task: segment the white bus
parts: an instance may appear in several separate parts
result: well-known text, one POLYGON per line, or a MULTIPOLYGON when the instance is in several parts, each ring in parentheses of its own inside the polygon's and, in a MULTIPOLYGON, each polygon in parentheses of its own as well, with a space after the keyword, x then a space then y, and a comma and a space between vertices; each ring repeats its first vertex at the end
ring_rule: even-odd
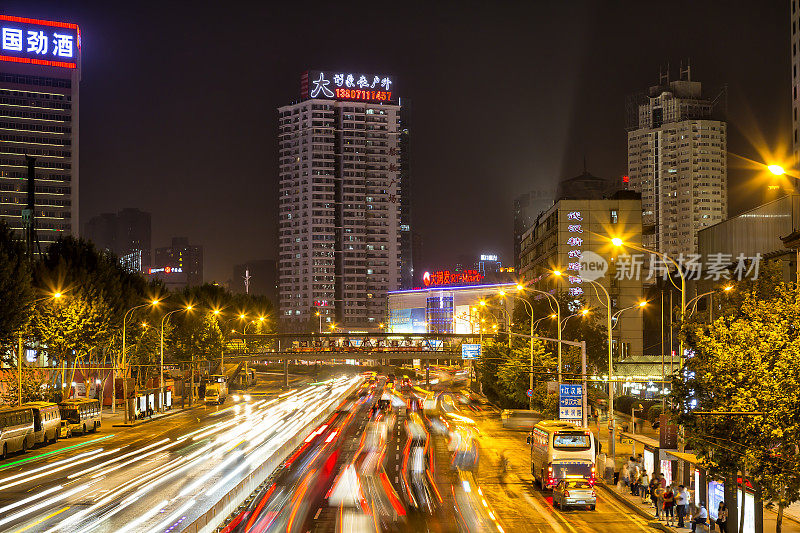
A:
POLYGON ((2 459, 5 460, 11 452, 21 451, 24 453, 34 445, 34 427, 33 414, 30 408, 19 407, 13 408, 0 409, 0 450, 2 450, 2 459))
POLYGON ((582 478, 594 484, 595 478, 595 438, 589 429, 579 427, 572 423, 554 420, 544 420, 536 424, 529 435, 527 440, 531 447, 531 472, 541 487, 549 489, 557 485, 561 479, 570 478, 582 478))
POLYGON ((70 428, 73 432, 77 431, 86 434, 87 431, 95 431, 101 426, 101 410, 99 400, 93 399, 76 398, 65 400, 59 403, 61 419, 65 420, 70 428))
POLYGON ((22 405, 31 409, 33 414, 35 443, 54 443, 58 439, 60 430, 61 422, 60 410, 58 404, 46 402, 29 402, 22 405))

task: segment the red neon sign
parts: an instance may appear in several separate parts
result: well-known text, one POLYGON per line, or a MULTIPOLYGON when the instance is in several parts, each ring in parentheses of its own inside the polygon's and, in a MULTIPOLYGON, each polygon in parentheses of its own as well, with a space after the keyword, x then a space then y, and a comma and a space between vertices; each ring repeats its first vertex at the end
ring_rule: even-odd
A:
POLYGON ((391 100, 392 91, 380 91, 356 89, 335 88, 335 97, 338 99, 363 100, 387 101, 391 100))
POLYGON ((0 15, 0 25, 3 29, 4 37, 2 41, 0 51, 0 61, 4 61, 27 64, 77 69, 81 45, 80 30, 77 24, 4 15, 0 15), (66 44, 56 46, 56 41, 66 44), (31 46, 36 46, 35 50, 31 51, 31 46), (7 41, 6 30, 10 36, 7 41))
POLYGON ((465 283, 478 283, 485 277, 476 270, 466 270, 460 272, 442 271, 438 271, 431 273, 425 272, 423 276, 423 281, 426 286, 437 286, 458 284, 465 283))

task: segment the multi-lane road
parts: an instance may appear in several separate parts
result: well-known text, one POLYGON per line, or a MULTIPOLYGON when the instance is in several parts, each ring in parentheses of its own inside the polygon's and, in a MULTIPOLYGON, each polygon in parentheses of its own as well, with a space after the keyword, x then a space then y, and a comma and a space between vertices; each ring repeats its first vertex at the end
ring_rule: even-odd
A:
POLYGON ((437 392, 448 391, 431 402, 432 392, 402 383, 387 384, 385 377, 367 381, 350 393, 359 378, 343 378, 321 384, 299 384, 284 392, 273 381, 252 392, 248 401, 200 407, 132 428, 103 427, 99 433, 73 438, 0 463, 0 531, 147 531, 181 531, 291 438, 300 443, 242 507, 219 526, 226 532, 282 531, 301 533, 312 531, 433 531, 437 532, 520 531, 570 533, 585 532, 654 531, 650 525, 600 489, 596 511, 562 511, 553 509, 550 493, 535 488, 530 472, 525 432, 503 429, 496 409, 470 401, 442 372, 437 392), (500 470, 500 453, 511 461, 507 473, 500 470))
POLYGON ((15 457, 0 465, 0 531, 78 531, 82 532, 177 531, 204 513, 223 495, 323 412, 356 382, 358 378, 342 378, 280 393, 275 390, 254 391, 248 401, 195 409, 133 428, 105 428, 100 432, 64 441, 59 446, 30 452, 28 457, 15 457))

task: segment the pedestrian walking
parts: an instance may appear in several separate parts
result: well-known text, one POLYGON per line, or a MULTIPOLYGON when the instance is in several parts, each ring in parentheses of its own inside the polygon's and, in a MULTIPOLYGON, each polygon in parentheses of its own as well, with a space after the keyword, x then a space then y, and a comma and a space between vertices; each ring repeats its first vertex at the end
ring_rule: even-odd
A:
POLYGON ((667 482, 665 478, 663 473, 660 473, 659 476, 659 482, 662 488, 666 488, 667 484, 667 482))
POLYGON ((665 488, 658 484, 655 491, 655 501, 656 513, 655 518, 658 519, 663 515, 664 509, 664 500, 665 488))
POLYGON ((665 490, 663 496, 663 502, 664 516, 666 520, 668 526, 672 526, 674 522, 674 517, 675 495, 671 486, 668 486, 665 490))
POLYGON ((660 485, 656 476, 651 479, 649 486, 649 490, 650 498, 652 504, 656 511, 656 519, 659 516, 657 502, 657 491, 660 485))
POLYGON ((639 483, 639 493, 642 499, 642 504, 647 503, 649 496, 649 486, 650 480, 646 470, 644 470, 640 478, 639 483))
POLYGON ((692 520, 692 531, 695 533, 697 524, 706 524, 708 520, 708 513, 704 506, 700 501, 698 509, 695 514, 692 520))
POLYGON ((678 520, 677 527, 682 528, 686 526, 684 520, 687 514, 689 499, 689 494, 684 485, 678 485, 678 490, 675 496, 676 511, 678 520))
POLYGON ((640 472, 638 466, 634 466, 631 472, 631 495, 638 496, 638 485, 640 481, 640 472))
POLYGON ((720 502, 719 507, 717 513, 717 518, 715 521, 720 530, 720 533, 727 533, 727 528, 728 510, 725 502, 720 502))

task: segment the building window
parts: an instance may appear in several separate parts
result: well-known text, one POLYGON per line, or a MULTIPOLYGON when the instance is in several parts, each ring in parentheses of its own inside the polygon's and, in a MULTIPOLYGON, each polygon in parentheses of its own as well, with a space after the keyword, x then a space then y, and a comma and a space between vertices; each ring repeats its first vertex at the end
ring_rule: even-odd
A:
POLYGON ((610 213, 610 220, 612 224, 617 224, 618 222, 618 211, 616 210, 611 210, 610 213))

